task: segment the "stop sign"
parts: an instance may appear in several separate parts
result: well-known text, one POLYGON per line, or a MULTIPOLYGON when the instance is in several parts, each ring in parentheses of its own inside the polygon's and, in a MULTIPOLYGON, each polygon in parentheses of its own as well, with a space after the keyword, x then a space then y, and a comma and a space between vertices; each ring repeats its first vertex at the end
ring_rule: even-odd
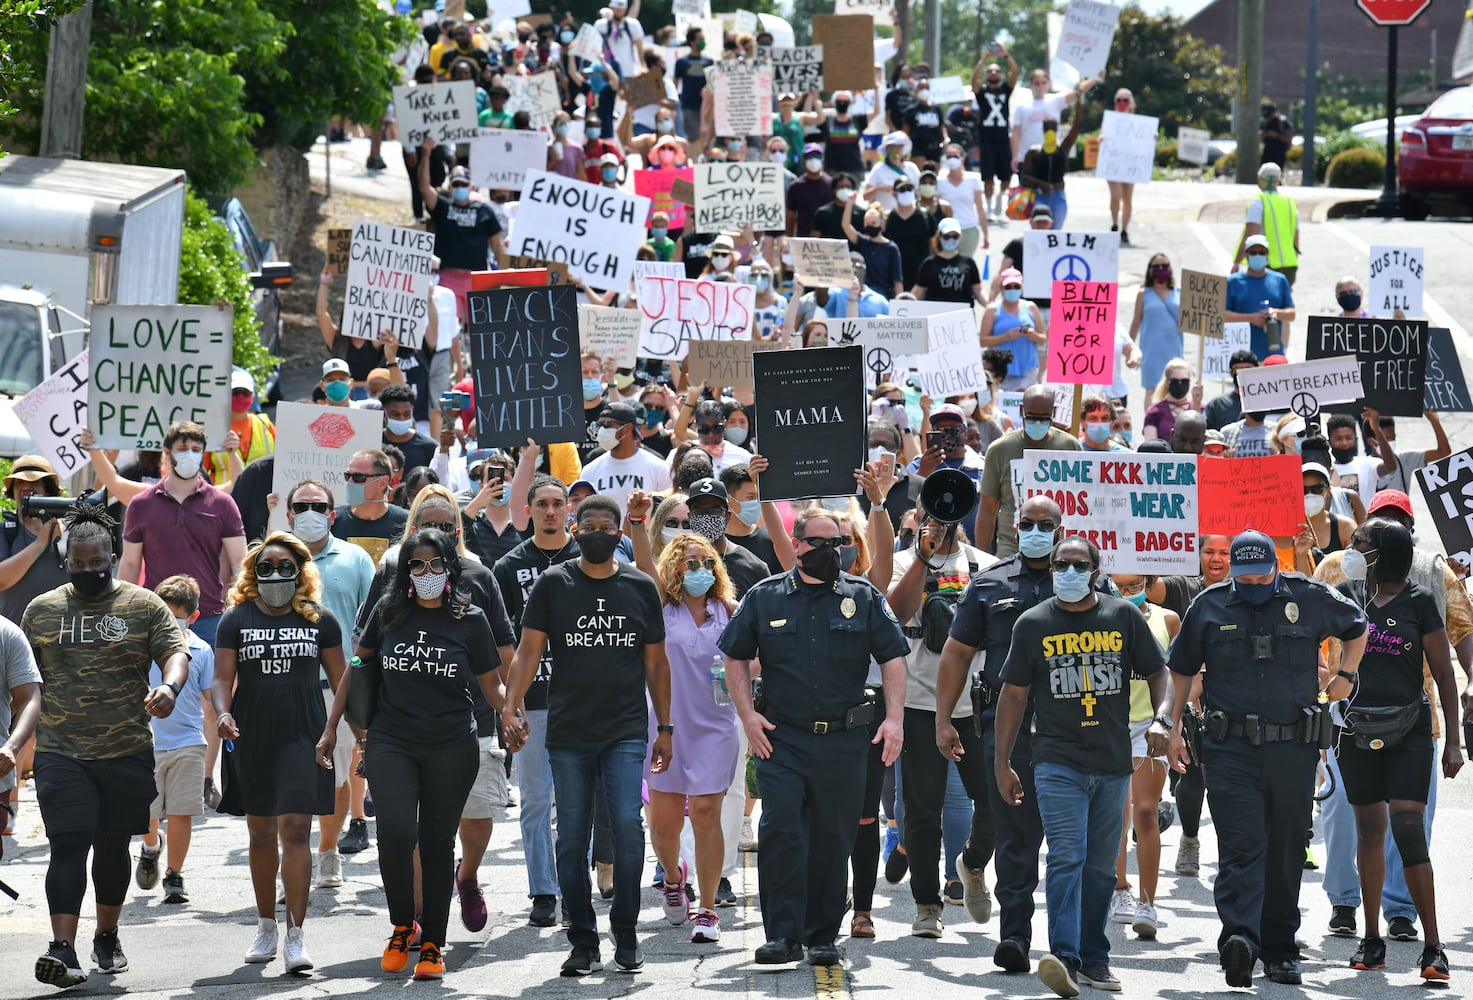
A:
POLYGON ((1367 14, 1374 23, 1381 26, 1407 26, 1431 6, 1432 0, 1356 0, 1360 9, 1367 14))

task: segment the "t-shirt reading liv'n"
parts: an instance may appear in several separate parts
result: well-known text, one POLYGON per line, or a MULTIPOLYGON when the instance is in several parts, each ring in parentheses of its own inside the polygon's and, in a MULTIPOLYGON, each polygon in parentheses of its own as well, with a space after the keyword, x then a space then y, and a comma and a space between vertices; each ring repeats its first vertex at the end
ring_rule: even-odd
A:
POLYGON ((21 627, 31 644, 43 681, 42 711, 35 749, 79 759, 110 759, 140 753, 153 747, 153 734, 143 704, 149 690, 149 667, 187 650, 184 638, 168 606, 153 592, 119 580, 112 591, 94 601, 80 597, 69 584, 35 597, 22 617, 21 627))
POLYGON ((554 565, 537 579, 528 596, 521 627, 545 632, 554 666, 548 687, 547 746, 605 746, 623 740, 647 740, 645 647, 665 641, 664 615, 658 588, 648 576, 624 564, 617 564, 615 574, 605 579, 590 578, 582 571, 580 561, 554 565))
POLYGON ((448 607, 424 608, 415 603, 402 623, 384 629, 381 606, 374 610, 359 642, 362 647, 380 652, 383 684, 369 731, 369 739, 379 738, 416 745, 436 745, 453 742, 477 734, 472 687, 478 684, 476 677, 499 667, 500 661, 486 616, 475 606, 467 608, 461 618, 453 617, 448 607))
POLYGON ((1129 683, 1132 676, 1145 678, 1164 668, 1163 652, 1140 611, 1123 599, 1098 594, 1095 607, 1078 613, 1061 609, 1055 597, 1024 612, 1015 625, 1012 644, 1002 672, 1003 682, 1031 689, 1034 707, 1033 763, 1057 763, 1085 773, 1127 774, 1132 771, 1129 683))

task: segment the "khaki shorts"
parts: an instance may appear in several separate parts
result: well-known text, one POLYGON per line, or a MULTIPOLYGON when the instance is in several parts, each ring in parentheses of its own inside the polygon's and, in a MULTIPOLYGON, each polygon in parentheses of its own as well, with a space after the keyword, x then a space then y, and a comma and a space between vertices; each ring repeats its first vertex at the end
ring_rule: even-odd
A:
POLYGON ((466 802, 461 819, 494 819, 499 811, 507 806, 509 792, 505 764, 505 750, 497 746, 495 737, 481 737, 479 741, 480 749, 478 774, 466 802))
MULTIPOLYGON (((345 719, 340 719, 336 733, 336 741, 333 753, 333 765, 334 787, 341 788, 347 783, 352 772, 355 738, 345 719)), ((334 692, 329 688, 323 688, 322 692, 329 716, 330 718, 334 696, 334 692)))
POLYGON ((154 771, 157 793, 150 807, 150 818, 156 821, 168 816, 198 816, 204 814, 203 790, 205 774, 206 747, 201 745, 169 750, 155 751, 154 771))

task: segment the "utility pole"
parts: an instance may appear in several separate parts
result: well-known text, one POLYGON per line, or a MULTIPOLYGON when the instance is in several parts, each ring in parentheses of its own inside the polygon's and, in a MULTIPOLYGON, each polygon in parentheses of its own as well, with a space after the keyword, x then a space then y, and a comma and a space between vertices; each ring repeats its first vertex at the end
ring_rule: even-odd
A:
POLYGON ((942 5, 940 0, 925 0, 924 9, 926 32, 924 51, 926 61, 930 67, 933 75, 939 75, 941 70, 941 49, 940 45, 942 16, 942 5))
POLYGON ((44 157, 80 158, 81 152, 93 4, 89 1, 77 11, 59 19, 51 26, 39 154, 44 157))
POLYGON ((1398 179, 1396 157, 1397 150, 1396 141, 1397 137, 1395 123, 1397 107, 1398 47, 1399 28, 1394 25, 1387 28, 1387 42, 1388 46, 1386 66, 1387 76, 1385 162, 1383 182, 1383 190, 1366 214, 1386 218, 1396 218, 1399 212, 1398 179))
POLYGON ((1237 117, 1235 121, 1236 147, 1236 182, 1242 184, 1256 184, 1260 155, 1258 121, 1258 114, 1262 99, 1262 69, 1264 0, 1239 0, 1238 63, 1239 76, 1237 117))
POLYGON ((1320 0, 1310 0, 1306 66, 1302 159, 1302 187, 1312 187, 1316 185, 1314 149, 1315 145, 1317 89, 1317 40, 1320 0))

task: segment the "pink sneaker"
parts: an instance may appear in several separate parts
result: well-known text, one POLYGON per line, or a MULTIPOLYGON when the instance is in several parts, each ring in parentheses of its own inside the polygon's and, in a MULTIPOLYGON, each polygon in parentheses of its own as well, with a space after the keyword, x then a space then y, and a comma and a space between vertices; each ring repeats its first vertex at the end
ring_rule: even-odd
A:
POLYGON ((488 913, 482 890, 476 878, 472 877, 463 881, 456 878, 456 890, 459 898, 461 919, 466 929, 472 932, 478 932, 484 928, 488 919, 488 913))
POLYGON ((666 878, 660 888, 664 898, 663 907, 666 919, 672 926, 681 926, 690 918, 689 905, 685 890, 689 874, 689 865, 683 858, 679 863, 679 879, 673 883, 666 878))
POLYGON ((714 943, 719 941, 720 935, 719 918, 715 911, 703 908, 697 911, 694 919, 690 937, 691 943, 714 943))

